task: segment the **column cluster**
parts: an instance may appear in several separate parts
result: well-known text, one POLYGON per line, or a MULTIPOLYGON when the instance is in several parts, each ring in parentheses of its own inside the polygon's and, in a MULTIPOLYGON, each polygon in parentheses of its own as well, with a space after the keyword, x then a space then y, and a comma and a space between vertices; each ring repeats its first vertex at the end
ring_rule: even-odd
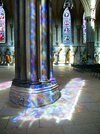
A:
POLYGON ((51 19, 52 17, 51 13, 51 9, 49 0, 28 0, 30 1, 25 0, 21 1, 19 0, 15 0, 14 3, 15 14, 14 15, 15 27, 14 25, 15 31, 15 78, 12 83, 11 89, 9 94, 10 98, 11 99, 9 100, 18 105, 20 105, 28 107, 37 107, 49 104, 54 102, 60 97, 60 93, 58 89, 58 85, 56 81, 53 77, 52 52, 52 23, 51 19))

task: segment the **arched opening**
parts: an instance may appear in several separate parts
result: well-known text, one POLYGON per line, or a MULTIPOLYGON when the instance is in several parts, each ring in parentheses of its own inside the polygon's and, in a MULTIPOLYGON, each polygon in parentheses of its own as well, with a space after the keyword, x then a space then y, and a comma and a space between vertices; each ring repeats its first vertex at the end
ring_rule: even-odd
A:
POLYGON ((5 15, 5 11, 3 7, 3 4, 1 4, 0 7, 0 43, 5 43, 6 39, 6 32, 5 34, 6 30, 6 26, 4 25, 6 25, 5 18, 6 20, 5 15))
POLYGON ((63 15, 63 43, 65 46, 73 44, 72 43, 72 34, 71 21, 71 15, 69 10, 68 7, 64 10, 63 15))
POLYGON ((14 52, 15 54, 14 50, 15 52, 14 47, 14 33, 13 18, 13 13, 12 4, 12 0, 10 2, 10 3, 7 1, 3 0, 3 1, 1 0, 0 3, 0 65, 6 66, 10 65, 14 65, 15 61, 14 54, 15 56, 14 52))
MULTIPOLYGON (((53 40, 54 56, 54 60, 55 59, 53 63, 59 65, 69 65, 74 63, 76 64, 80 64, 81 62, 81 56, 83 52, 84 50, 85 52, 85 46, 82 41, 83 41, 83 23, 83 15, 84 9, 82 4, 80 0, 77 2, 73 0, 74 1, 65 1, 65 2, 62 7, 61 13, 59 14, 63 17, 61 19, 60 17, 55 20, 54 21, 58 22, 59 26, 58 29, 58 45, 56 45, 54 37, 53 40), (59 37, 60 36, 61 34, 61 37, 59 37)), ((55 30, 54 31, 55 33, 55 30)))

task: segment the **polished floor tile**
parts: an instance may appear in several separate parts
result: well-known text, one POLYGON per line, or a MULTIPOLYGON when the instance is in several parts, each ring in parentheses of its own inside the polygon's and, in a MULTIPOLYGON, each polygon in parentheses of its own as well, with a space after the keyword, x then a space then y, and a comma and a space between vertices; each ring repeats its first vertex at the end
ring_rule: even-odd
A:
POLYGON ((60 89, 62 93, 62 97, 55 103, 53 105, 47 106, 47 109, 43 108, 37 110, 35 109, 29 109, 17 106, 9 102, 9 93, 10 89, 11 81, 14 77, 14 67, 0 67, 0 134, 100 134, 100 79, 93 77, 87 72, 86 73, 80 72, 75 71, 73 68, 66 66, 54 66, 54 75, 59 85, 59 89, 60 89), (46 115, 46 119, 45 117, 44 115, 46 115), (42 115, 41 113, 42 110, 42 115), (38 112, 38 117, 37 115, 38 112))

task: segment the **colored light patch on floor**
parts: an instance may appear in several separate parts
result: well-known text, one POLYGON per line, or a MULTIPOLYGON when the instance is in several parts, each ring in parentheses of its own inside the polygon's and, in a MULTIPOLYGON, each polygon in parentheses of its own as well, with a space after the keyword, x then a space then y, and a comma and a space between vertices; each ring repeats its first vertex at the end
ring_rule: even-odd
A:
POLYGON ((5 90, 11 87, 11 85, 12 81, 8 81, 6 82, 0 83, 0 91, 3 90, 5 90))
POLYGON ((63 120, 70 120, 72 119, 72 115, 75 109, 75 107, 79 98, 80 94, 82 90, 82 88, 85 84, 85 80, 79 79, 81 78, 76 78, 72 79, 69 83, 68 82, 62 90, 61 93, 62 94, 60 99, 54 103, 53 104, 38 108, 28 108, 26 111, 26 109, 16 117, 12 118, 12 122, 16 123, 17 122, 21 122, 22 120, 22 126, 25 122, 29 121, 29 126, 31 126, 36 120, 41 119, 45 119, 49 120, 52 119, 56 119, 54 120, 58 123, 63 120))

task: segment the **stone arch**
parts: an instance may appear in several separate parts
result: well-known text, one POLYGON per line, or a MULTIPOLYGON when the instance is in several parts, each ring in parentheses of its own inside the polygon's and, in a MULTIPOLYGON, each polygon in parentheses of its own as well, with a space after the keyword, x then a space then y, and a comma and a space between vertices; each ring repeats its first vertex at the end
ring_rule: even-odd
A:
POLYGON ((87 0, 80 0, 84 8, 84 13, 85 11, 86 16, 90 16, 91 14, 90 8, 89 4, 87 0))
POLYGON ((13 9, 13 3, 12 3, 13 1, 11 0, 9 4, 9 0, 3 0, 1 1, 4 11, 5 9, 5 42, 1 43, 0 44, 1 53, 2 53, 1 55, 2 59, 0 63, 1 64, 3 65, 12 64, 10 65, 14 64, 14 32, 13 17, 13 12, 14 14, 13 9), (6 57, 5 54, 6 51, 8 53, 7 57, 9 54, 9 62, 7 58, 3 58, 6 57))

